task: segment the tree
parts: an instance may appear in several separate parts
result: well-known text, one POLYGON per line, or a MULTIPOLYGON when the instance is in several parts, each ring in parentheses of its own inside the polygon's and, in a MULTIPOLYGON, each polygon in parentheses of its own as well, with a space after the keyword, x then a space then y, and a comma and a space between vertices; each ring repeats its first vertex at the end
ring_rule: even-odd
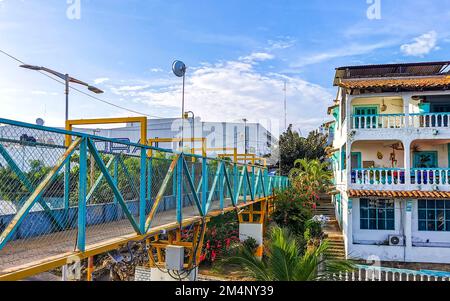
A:
POLYGON ((288 175, 289 171, 294 167, 295 160, 299 159, 317 159, 321 161, 325 159, 326 154, 327 136, 315 131, 311 132, 306 138, 300 136, 300 134, 292 129, 292 125, 290 125, 286 132, 281 135, 279 143, 280 147, 280 151, 281 171, 282 175, 288 175))
POLYGON ((246 272, 251 277, 259 281, 311 281, 328 279, 332 279, 334 274, 341 272, 353 270, 353 266, 349 261, 333 260, 328 260, 326 251, 330 248, 327 241, 323 241, 319 246, 310 248, 303 253, 303 249, 299 245, 296 237, 289 232, 289 230, 278 227, 271 228, 269 241, 267 247, 266 256, 261 260, 256 257, 251 251, 246 248, 242 247, 237 255, 224 260, 224 263, 232 263, 240 265, 246 272))
POLYGON ((318 159, 313 160, 299 159, 294 162, 294 166, 289 173, 289 176, 293 185, 298 191, 317 198, 319 192, 327 192, 332 183, 332 172, 328 168, 328 163, 319 161, 318 159))

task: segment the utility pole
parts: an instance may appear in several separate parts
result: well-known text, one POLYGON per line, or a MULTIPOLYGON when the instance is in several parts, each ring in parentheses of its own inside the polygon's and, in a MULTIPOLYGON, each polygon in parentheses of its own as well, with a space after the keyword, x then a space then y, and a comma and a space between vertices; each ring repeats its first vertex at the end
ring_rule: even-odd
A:
POLYGON ((247 125, 246 125, 248 120, 245 118, 243 118, 244 124, 244 142, 245 154, 249 153, 248 152, 247 145, 247 125))
POLYGON ((284 129, 287 129, 287 83, 285 79, 284 84, 284 90, 283 88, 284 94, 284 129))

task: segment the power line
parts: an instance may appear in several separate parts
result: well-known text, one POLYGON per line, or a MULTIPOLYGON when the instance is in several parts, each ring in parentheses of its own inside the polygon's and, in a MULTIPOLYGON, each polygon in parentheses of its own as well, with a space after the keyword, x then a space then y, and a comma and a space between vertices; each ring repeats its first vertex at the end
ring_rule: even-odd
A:
MULTIPOLYGON (((123 110, 137 114, 155 118, 165 118, 159 116, 151 115, 131 109, 118 105, 108 101, 104 100, 80 90, 72 86, 69 86, 69 88, 93 99, 98 101, 109 105, 123 110)), ((26 63, 16 57, 0 49, 0 52, 12 59, 22 64, 26 63)), ((38 70, 39 73, 65 86, 64 82, 49 75, 43 72, 38 70)))

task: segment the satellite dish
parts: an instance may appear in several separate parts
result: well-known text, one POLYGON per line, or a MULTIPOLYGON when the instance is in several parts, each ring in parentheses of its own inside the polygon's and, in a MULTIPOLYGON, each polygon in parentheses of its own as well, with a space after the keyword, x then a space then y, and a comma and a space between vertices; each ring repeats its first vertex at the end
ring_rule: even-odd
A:
POLYGON ((40 126, 43 126, 45 122, 44 121, 42 118, 37 118, 36 120, 36 124, 40 126))
POLYGON ((186 65, 181 61, 177 60, 173 62, 172 69, 173 73, 178 77, 182 77, 185 75, 186 69, 186 65))

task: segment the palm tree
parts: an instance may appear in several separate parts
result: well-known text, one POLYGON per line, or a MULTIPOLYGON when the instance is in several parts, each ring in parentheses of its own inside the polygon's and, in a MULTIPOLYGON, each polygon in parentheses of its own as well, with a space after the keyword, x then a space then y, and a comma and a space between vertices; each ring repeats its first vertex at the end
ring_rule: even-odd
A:
POLYGON ((326 192, 329 188, 332 182, 332 172, 328 168, 328 163, 317 160, 297 159, 294 164, 294 168, 290 170, 289 177, 291 178, 291 182, 301 191, 312 191, 316 193, 322 192, 326 192))
POLYGON ((334 275, 340 272, 353 270, 353 265, 347 261, 328 260, 326 253, 329 247, 328 242, 324 241, 316 248, 307 249, 303 254, 302 250, 299 246, 299 241, 286 229, 278 227, 272 227, 270 234, 270 239, 266 247, 266 255, 262 260, 256 257, 251 250, 241 247, 237 255, 224 260, 223 263, 227 263, 238 264, 247 272, 249 276, 259 281, 304 281, 327 280, 332 279, 334 275))

